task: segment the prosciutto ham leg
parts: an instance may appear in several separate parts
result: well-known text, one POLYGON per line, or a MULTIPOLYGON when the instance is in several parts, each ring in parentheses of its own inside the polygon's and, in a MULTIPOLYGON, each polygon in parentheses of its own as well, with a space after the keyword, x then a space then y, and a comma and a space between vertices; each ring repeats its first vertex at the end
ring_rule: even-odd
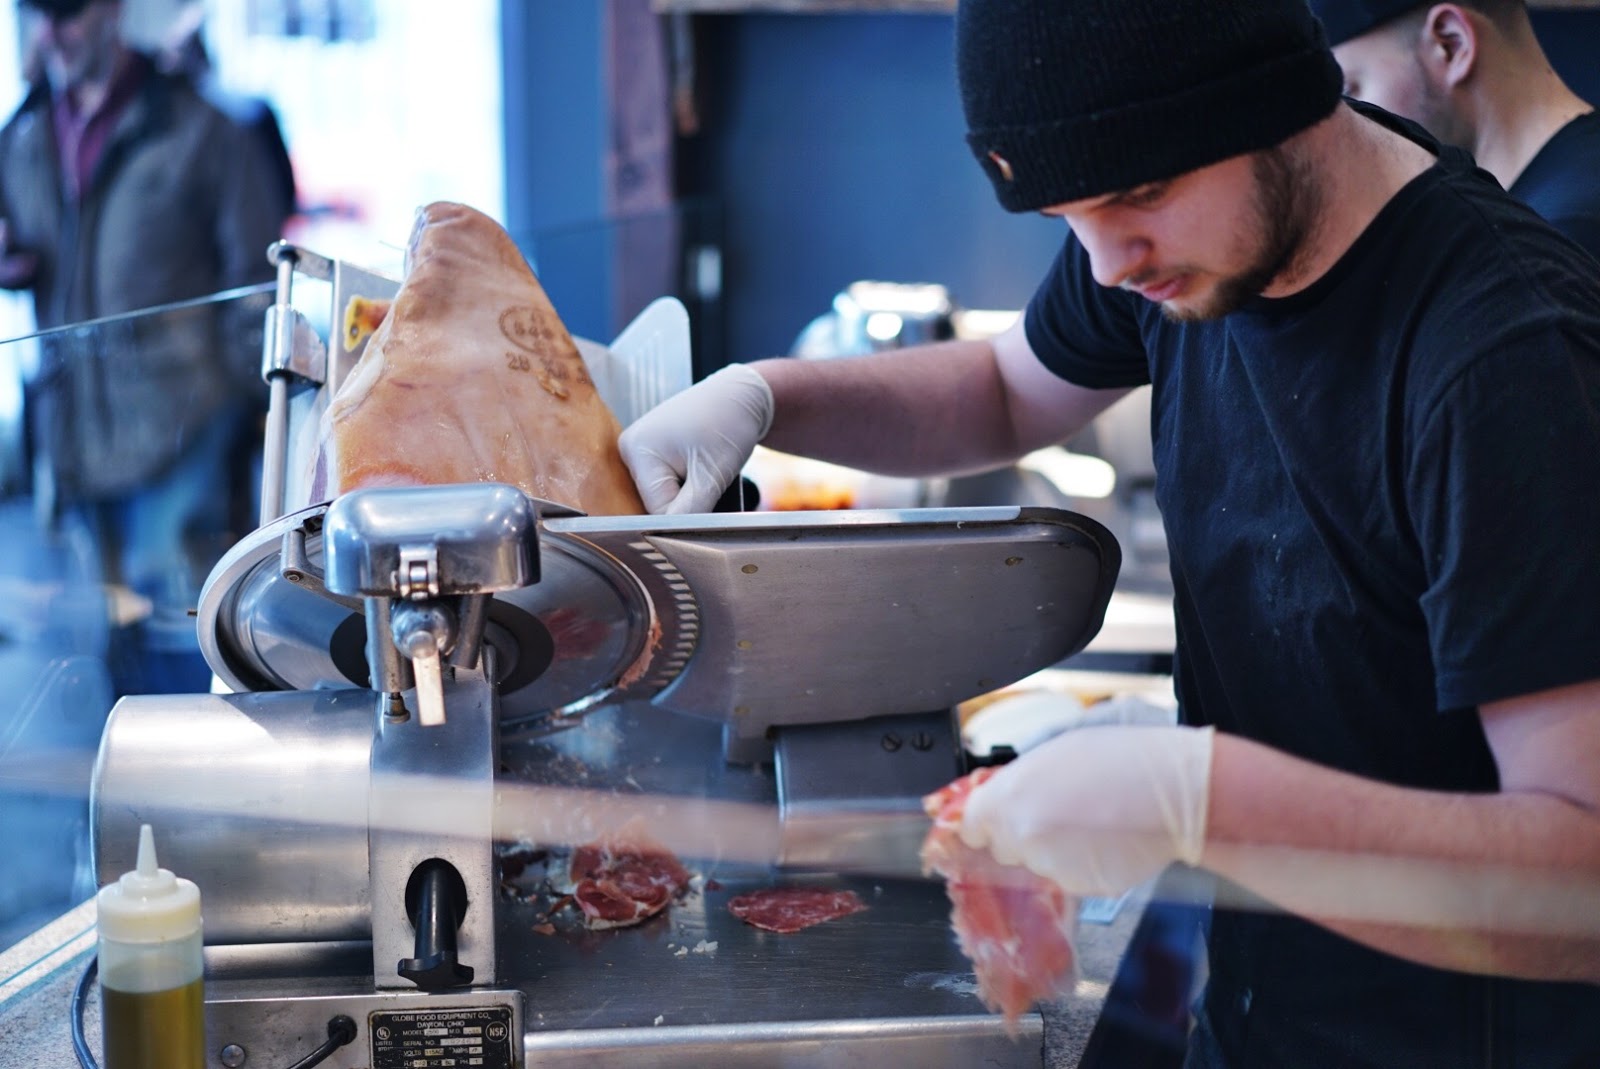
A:
POLYGON ((944 876, 952 906, 952 924, 961 950, 973 962, 980 998, 989 1009, 1002 1013, 1009 1029, 1034 1002, 1069 992, 1075 979, 1076 967, 1073 927, 1077 904, 1054 884, 1021 866, 1000 865, 986 851, 974 850, 963 842, 958 832, 968 796, 996 770, 985 767, 925 797, 922 804, 934 823, 924 841, 921 854, 924 871, 944 876))
POLYGON ((408 247, 404 282, 357 364, 330 403, 322 423, 312 489, 314 501, 361 487, 493 481, 514 484, 529 494, 595 515, 643 514, 644 508, 616 446, 620 425, 599 396, 577 348, 539 282, 504 229, 487 216, 465 205, 437 202, 420 210, 408 247))

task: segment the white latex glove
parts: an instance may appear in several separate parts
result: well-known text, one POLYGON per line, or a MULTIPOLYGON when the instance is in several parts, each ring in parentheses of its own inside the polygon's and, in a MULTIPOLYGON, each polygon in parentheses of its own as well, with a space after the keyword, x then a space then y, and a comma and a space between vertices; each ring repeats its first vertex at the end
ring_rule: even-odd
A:
POLYGON ((1058 884, 1068 895, 1111 898, 1154 876, 1174 860, 1198 865, 1204 843, 1214 730, 1174 726, 1108 725, 1084 727, 1064 732, 1008 763, 971 793, 960 830, 964 843, 988 851, 1001 863, 1021 865, 1058 884))
POLYGON ((621 434, 618 447, 651 514, 710 512, 725 489, 732 484, 771 425, 774 408, 773 393, 763 377, 746 364, 732 364, 670 397, 636 420, 621 434))

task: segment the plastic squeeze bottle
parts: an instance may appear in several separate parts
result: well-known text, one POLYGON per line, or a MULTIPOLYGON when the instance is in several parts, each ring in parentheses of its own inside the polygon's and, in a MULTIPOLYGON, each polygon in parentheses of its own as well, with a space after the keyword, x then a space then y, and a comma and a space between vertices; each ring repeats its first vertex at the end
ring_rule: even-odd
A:
POLYGON ((196 884, 158 867, 151 825, 141 825, 136 869, 101 889, 97 895, 98 963, 102 1016, 104 1069, 204 1069, 203 969, 200 894, 196 884))

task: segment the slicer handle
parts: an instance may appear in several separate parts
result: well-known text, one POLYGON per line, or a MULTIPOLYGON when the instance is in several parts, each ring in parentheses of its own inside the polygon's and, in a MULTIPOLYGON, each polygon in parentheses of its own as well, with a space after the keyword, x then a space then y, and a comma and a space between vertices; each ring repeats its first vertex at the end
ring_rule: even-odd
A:
POLYGON ((456 617, 447 607, 433 602, 406 602, 394 609, 391 622, 394 646, 411 661, 415 682, 420 722, 426 727, 445 723, 442 656, 454 647, 456 635, 456 617))
POLYGON ((470 985, 476 970, 459 962, 457 933, 468 909, 465 884, 457 870, 445 860, 434 858, 423 862, 414 870, 406 891, 406 908, 416 932, 414 958, 400 960, 397 965, 398 975, 410 980, 423 990, 440 990, 470 985))

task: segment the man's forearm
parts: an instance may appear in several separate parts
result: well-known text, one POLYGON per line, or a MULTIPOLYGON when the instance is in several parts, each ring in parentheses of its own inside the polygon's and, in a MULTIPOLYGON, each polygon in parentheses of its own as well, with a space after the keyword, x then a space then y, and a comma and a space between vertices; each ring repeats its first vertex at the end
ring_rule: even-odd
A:
POLYGON ((864 356, 822 360, 782 359, 753 364, 772 385, 776 416, 764 443, 773 449, 888 475, 917 476, 984 470, 1012 461, 1020 452, 1007 419, 1003 389, 988 342, 958 341, 864 356))
POLYGON ((1600 981, 1600 816, 1568 800, 1540 793, 1451 794, 1394 787, 1323 768, 1238 737, 1217 737, 1204 866, 1284 909, 1306 917, 1362 943, 1425 964, 1468 971, 1534 978, 1600 981))

